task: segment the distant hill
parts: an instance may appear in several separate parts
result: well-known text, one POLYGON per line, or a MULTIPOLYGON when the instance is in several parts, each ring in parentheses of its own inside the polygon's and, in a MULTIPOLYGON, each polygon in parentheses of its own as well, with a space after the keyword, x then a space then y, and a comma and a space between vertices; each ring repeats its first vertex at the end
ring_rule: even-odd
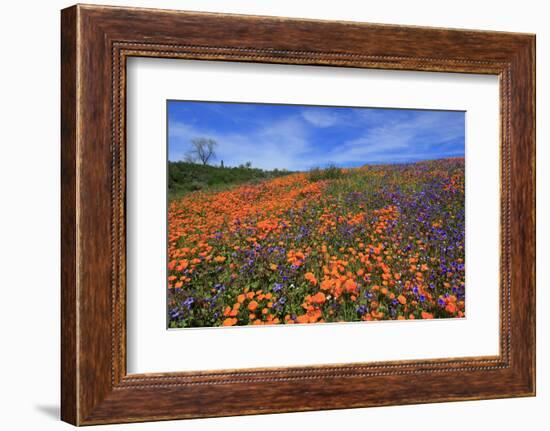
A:
POLYGON ((193 191, 204 190, 219 190, 233 185, 270 179, 290 174, 292 172, 285 170, 264 170, 256 168, 244 166, 234 167, 226 167, 206 165, 184 162, 168 162, 168 193, 169 199, 173 199, 193 191))

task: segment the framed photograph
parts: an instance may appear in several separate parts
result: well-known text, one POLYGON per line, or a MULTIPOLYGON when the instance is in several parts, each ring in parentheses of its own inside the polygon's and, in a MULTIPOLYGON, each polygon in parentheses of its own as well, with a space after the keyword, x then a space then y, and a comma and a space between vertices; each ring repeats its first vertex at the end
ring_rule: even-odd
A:
POLYGON ((82 425, 528 396, 535 395, 535 35, 523 34, 81 5, 62 10, 62 153, 62 420, 82 425))

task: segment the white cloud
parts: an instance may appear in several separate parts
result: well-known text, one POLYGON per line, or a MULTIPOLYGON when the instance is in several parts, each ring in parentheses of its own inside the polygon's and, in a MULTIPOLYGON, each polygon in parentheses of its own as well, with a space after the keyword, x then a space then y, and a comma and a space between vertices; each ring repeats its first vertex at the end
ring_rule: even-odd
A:
MULTIPOLYGON (((437 144, 441 145, 447 142, 451 142, 463 135, 464 131, 460 124, 455 121, 445 121, 439 114, 428 112, 406 119, 395 119, 380 125, 373 125, 356 138, 345 141, 334 150, 322 157, 328 159, 333 163, 372 162, 380 162, 399 161, 424 158, 433 158, 438 153, 428 151, 430 146, 437 144)), ((455 151, 439 155, 443 157, 450 155, 459 155, 464 153, 455 151)))
POLYGON ((330 127, 335 125, 341 122, 342 118, 332 111, 320 109, 313 108, 309 108, 302 111, 301 112, 302 117, 308 122, 313 125, 317 127, 330 127))

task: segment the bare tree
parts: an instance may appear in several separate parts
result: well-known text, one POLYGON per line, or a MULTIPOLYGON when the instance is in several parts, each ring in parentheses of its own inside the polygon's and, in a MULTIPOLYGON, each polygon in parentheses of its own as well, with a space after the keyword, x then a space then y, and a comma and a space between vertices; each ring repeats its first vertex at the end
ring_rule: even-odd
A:
POLYGON ((191 140, 191 149, 186 156, 186 161, 194 162, 197 161, 201 162, 204 165, 208 164, 209 160, 215 158, 215 149, 218 144, 214 139, 208 138, 195 138, 191 140))

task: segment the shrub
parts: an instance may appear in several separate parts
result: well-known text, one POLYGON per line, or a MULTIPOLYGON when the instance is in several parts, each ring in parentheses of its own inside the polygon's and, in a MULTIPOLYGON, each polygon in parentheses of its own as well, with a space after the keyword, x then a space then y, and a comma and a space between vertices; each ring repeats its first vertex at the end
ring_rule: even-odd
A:
POLYGON ((326 168, 322 169, 318 167, 311 169, 309 173, 310 179, 311 181, 330 180, 341 178, 344 174, 341 168, 339 168, 333 165, 331 165, 326 168))

